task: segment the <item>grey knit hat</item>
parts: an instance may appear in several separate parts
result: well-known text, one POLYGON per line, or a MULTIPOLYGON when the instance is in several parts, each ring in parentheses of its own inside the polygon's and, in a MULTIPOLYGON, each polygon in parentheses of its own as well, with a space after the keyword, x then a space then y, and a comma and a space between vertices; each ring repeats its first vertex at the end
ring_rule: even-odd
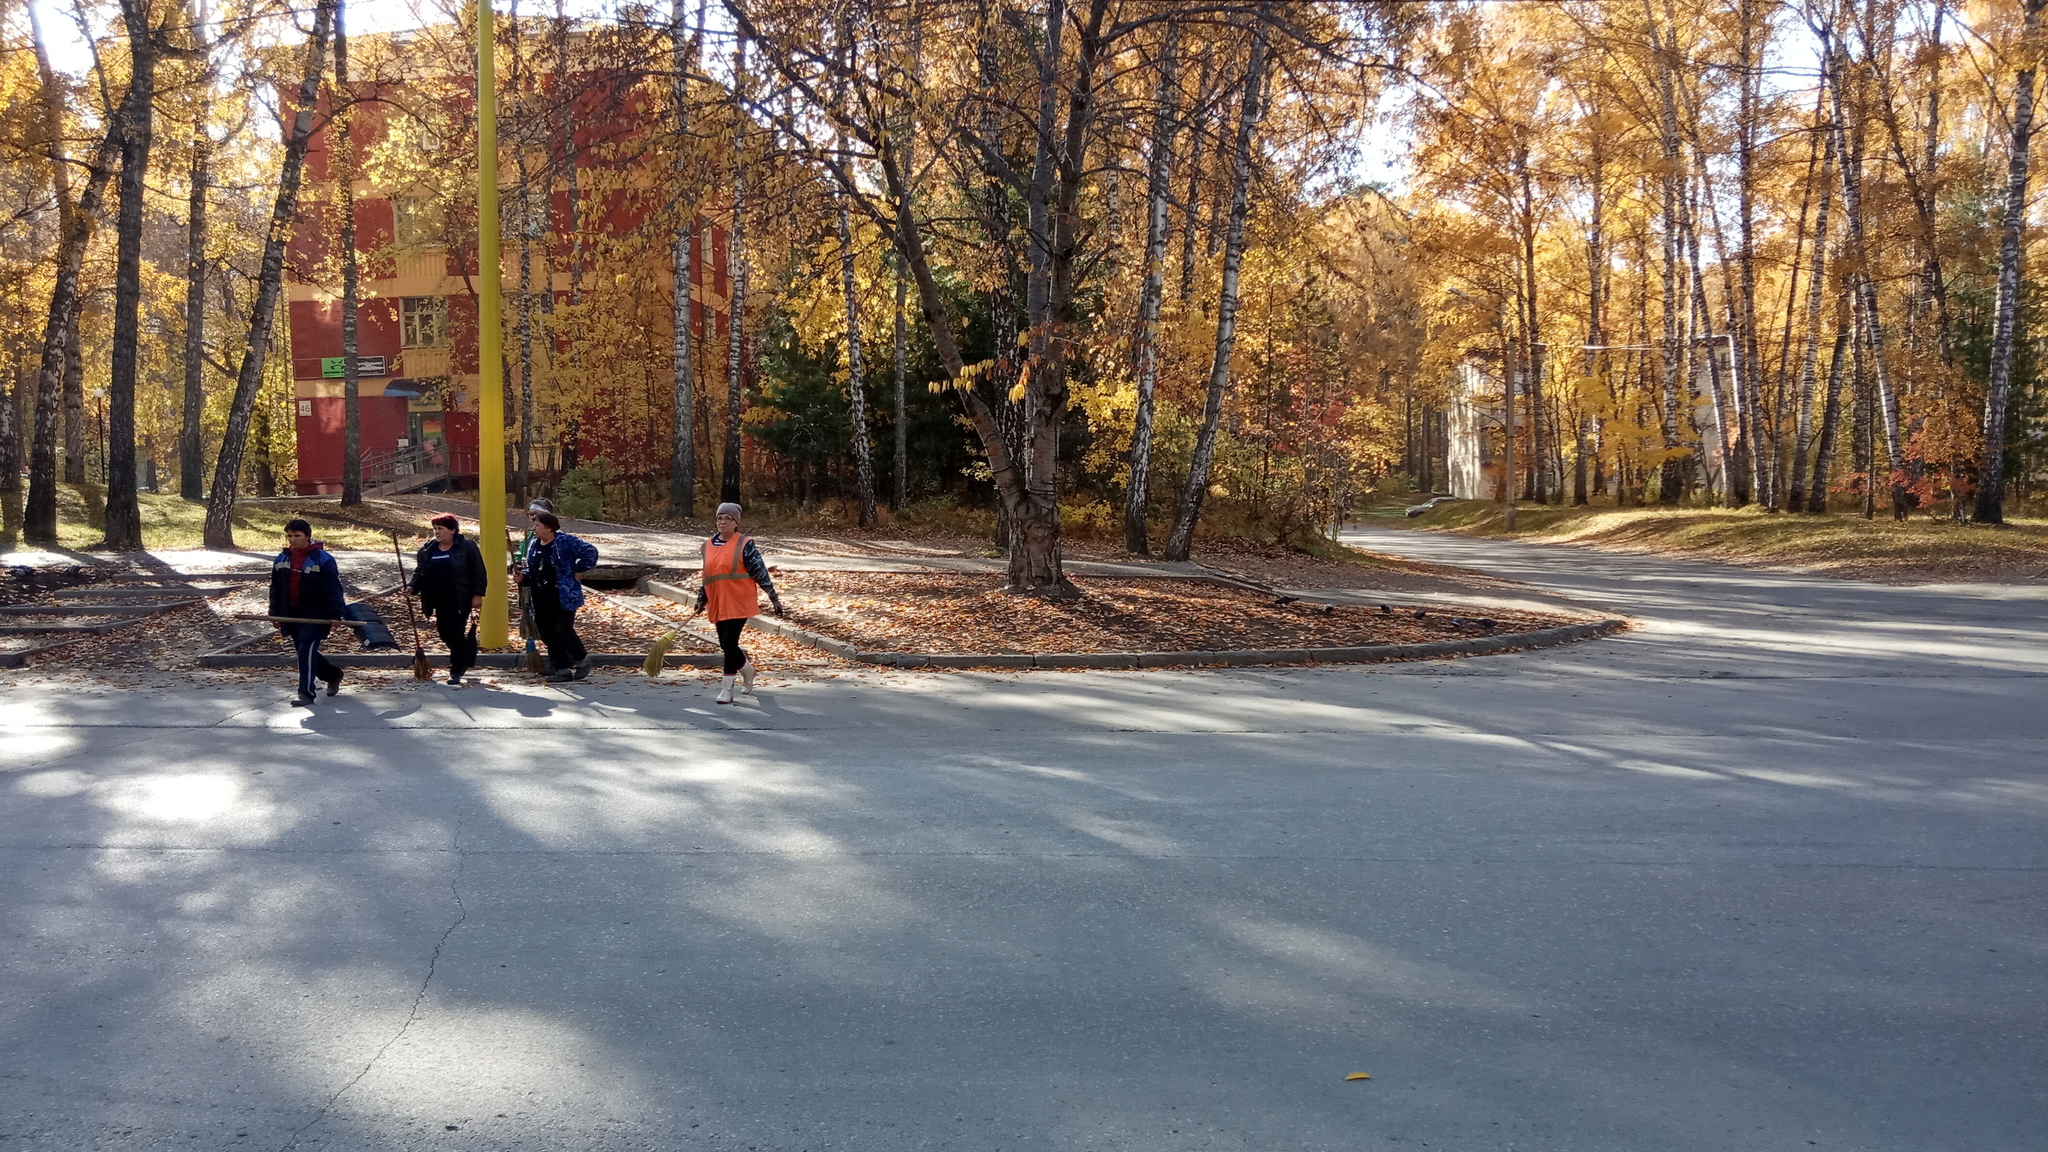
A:
POLYGON ((740 519, 742 510, 739 504, 731 502, 725 502, 718 505, 714 516, 724 516, 729 515, 736 520, 740 519))

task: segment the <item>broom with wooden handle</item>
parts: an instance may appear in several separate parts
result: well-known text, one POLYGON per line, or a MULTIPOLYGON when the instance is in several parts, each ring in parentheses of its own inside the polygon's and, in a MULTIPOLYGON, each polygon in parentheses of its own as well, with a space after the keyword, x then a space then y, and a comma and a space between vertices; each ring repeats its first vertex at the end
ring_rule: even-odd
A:
POLYGON ((391 534, 400 580, 400 593, 406 604, 408 619, 415 638, 415 653, 412 665, 412 671, 415 679, 425 681, 431 679, 431 669, 424 652, 405 572, 397 532, 393 530, 391 534))
POLYGON ((643 663, 643 673, 650 677, 659 677, 663 671, 666 657, 671 650, 677 636, 677 630, 671 629, 658 638, 650 648, 649 652, 643 663))

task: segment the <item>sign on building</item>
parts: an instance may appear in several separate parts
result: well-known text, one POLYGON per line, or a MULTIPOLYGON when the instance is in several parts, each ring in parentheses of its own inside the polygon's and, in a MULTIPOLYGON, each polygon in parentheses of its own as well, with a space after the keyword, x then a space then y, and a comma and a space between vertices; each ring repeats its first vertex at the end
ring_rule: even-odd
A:
MULTIPOLYGON (((374 377, 388 374, 387 357, 382 355, 360 355, 356 357, 359 377, 374 377)), ((322 357, 321 362, 323 378, 337 379, 345 377, 345 357, 322 357)))

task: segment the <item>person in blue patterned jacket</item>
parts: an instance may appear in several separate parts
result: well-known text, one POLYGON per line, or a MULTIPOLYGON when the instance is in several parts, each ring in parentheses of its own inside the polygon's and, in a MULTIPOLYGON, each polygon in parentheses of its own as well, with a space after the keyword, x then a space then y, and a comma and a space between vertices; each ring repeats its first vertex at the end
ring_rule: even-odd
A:
POLYGON ((550 669, 546 679, 552 683, 583 679, 589 672, 589 654, 574 629, 575 613, 584 604, 584 592, 576 574, 595 568, 600 554, 595 546, 561 530, 559 518, 551 511, 531 510, 534 534, 517 565, 518 584, 530 590, 535 626, 547 648, 550 669))
MULTIPOLYGON (((285 526, 286 549, 274 558, 269 597, 269 616, 321 620, 346 619, 347 605, 336 561, 311 534, 311 526, 304 519, 292 519, 285 526)), ((343 672, 318 651, 332 627, 323 623, 278 623, 279 632, 292 642, 297 657, 298 691, 294 704, 311 707, 316 698, 315 679, 326 681, 330 698, 338 694, 343 672)))

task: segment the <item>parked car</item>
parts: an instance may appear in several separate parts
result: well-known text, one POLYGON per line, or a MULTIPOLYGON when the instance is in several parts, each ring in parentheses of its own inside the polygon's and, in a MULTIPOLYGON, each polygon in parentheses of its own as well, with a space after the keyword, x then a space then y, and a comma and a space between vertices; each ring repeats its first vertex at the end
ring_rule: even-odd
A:
POLYGON ((1459 498, 1448 495, 1439 495, 1423 503, 1411 506, 1406 509, 1405 515, 1409 518, 1421 516, 1440 504, 1455 501, 1459 498))

